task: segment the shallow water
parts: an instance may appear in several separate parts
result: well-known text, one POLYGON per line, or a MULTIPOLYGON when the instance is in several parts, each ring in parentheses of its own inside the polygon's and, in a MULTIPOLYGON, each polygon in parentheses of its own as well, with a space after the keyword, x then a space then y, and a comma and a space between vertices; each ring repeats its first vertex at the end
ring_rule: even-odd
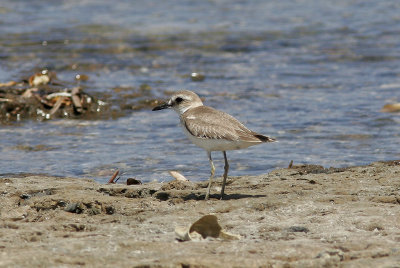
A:
MULTIPOLYGON (((89 93, 115 95, 114 88, 138 88, 144 84, 151 86, 151 97, 164 98, 167 92, 185 88, 195 91, 204 98, 206 104, 230 113, 242 121, 251 129, 277 138, 279 143, 262 145, 239 151, 228 152, 231 166, 230 175, 260 174, 277 167, 286 167, 292 159, 294 164, 311 163, 337 167, 399 158, 400 115, 378 112, 384 104, 399 101, 400 87, 400 1, 394 1, 262 1, 133 1, 98 1, 90 0, 61 2, 40 0, 26 1, 5 0, 0 3, 0 81, 20 80, 41 69, 46 68, 56 71, 60 80, 69 81, 78 73, 89 75, 90 79, 83 85, 89 93), (203 82, 194 82, 189 78, 192 71, 206 75, 203 82)), ((204 151, 190 144, 180 129, 177 115, 172 111, 154 112, 144 109, 139 111, 131 110, 121 117, 108 120, 51 120, 42 122, 24 121, 0 127, 0 174, 26 172, 95 178, 106 182, 116 168, 123 172, 122 178, 136 177, 146 181, 171 179, 167 170, 177 170, 192 180, 207 179, 209 172, 208 160, 204 151)), ((214 152, 218 175, 223 171, 222 153, 214 152)), ((110 105, 118 110, 117 100, 110 105)))

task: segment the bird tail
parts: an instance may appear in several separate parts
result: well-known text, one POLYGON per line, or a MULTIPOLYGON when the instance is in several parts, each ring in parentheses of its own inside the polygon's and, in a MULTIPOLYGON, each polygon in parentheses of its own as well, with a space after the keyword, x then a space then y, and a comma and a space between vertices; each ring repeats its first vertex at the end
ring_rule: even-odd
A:
POLYGON ((276 140, 276 139, 269 137, 259 134, 255 134, 257 135, 253 135, 261 141, 264 142, 275 142, 276 140))

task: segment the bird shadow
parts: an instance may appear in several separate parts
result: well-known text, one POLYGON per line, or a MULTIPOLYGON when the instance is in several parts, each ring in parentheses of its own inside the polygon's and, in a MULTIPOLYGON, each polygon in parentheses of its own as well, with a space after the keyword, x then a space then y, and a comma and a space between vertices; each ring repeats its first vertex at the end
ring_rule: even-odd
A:
MULTIPOLYGON (((258 195, 240 194, 228 194, 230 195, 225 194, 223 199, 221 200, 235 200, 247 198, 259 198, 266 197, 266 195, 258 195)), ((217 199, 221 199, 220 196, 221 195, 215 195, 217 199)))
MULTIPOLYGON (((225 194, 223 199, 221 199, 221 195, 219 194, 211 194, 210 196, 210 200, 214 199, 219 200, 236 200, 248 198, 259 198, 266 197, 266 195, 259 195, 239 194, 225 194)), ((182 199, 186 201, 191 200, 204 200, 205 198, 205 194, 191 193, 185 196, 182 196, 182 199)))

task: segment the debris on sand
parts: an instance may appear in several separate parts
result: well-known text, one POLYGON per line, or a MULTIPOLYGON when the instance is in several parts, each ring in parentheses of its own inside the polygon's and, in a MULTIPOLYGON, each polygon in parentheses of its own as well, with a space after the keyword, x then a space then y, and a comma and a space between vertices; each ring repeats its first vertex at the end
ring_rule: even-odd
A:
MULTIPOLYGON (((0 267, 44 267, 79 266, 96 267, 100 265, 110 267, 316 267, 399 267, 400 249, 400 193, 400 159, 376 163, 364 166, 345 167, 341 173, 314 165, 294 165, 292 169, 282 168, 256 176, 237 176, 233 180, 229 199, 222 202, 215 199, 204 202, 204 182, 186 182, 174 181, 169 190, 160 189, 167 184, 153 181, 141 185, 105 184, 82 178, 54 177, 36 174, 9 174, 0 176, 0 267), (223 238, 222 228, 240 236, 240 240, 227 240, 223 238), (192 184, 191 188, 181 190, 180 186, 192 184), (177 242, 176 237, 187 242, 177 242)), ((217 178, 218 183, 222 183, 222 178, 217 178)))
POLYGON ((119 174, 119 170, 116 170, 112 176, 107 183, 107 184, 111 184, 116 183, 116 182, 119 178, 119 177, 117 178, 118 174, 119 174), (118 179, 116 180, 115 180, 116 178, 118 179))

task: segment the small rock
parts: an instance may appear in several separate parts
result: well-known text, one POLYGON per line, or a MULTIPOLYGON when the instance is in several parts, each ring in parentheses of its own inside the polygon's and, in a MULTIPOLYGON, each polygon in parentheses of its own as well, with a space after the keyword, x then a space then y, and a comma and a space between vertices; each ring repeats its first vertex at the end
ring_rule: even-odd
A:
POLYGON ((288 231, 291 232, 305 232, 305 233, 309 232, 309 229, 305 227, 299 226, 292 226, 288 228, 288 231))
POLYGON ((96 215, 101 214, 101 209, 97 207, 93 207, 89 209, 88 208, 87 213, 90 215, 96 215))
POLYGON ((169 199, 170 195, 168 192, 157 192, 155 196, 156 196, 156 198, 162 201, 165 201, 169 199))
POLYGON ((112 206, 108 206, 106 207, 105 208, 106 214, 111 215, 115 213, 115 208, 112 206))
POLYGON ((83 207, 81 203, 69 203, 65 208, 64 210, 68 212, 75 213, 79 214, 83 212, 83 207))
POLYGON ((20 198, 26 200, 31 198, 31 195, 27 194, 22 194, 21 193, 20 198))
POLYGON ((80 81, 85 81, 89 80, 89 76, 84 74, 78 74, 75 76, 75 80, 80 81))
POLYGON ((143 183, 139 180, 134 178, 128 178, 127 181, 127 185, 139 185, 143 183))
POLYGON ((67 204, 65 201, 61 200, 59 200, 57 204, 57 205, 61 207, 65 207, 67 204))
POLYGON ((192 81, 196 82, 200 82, 205 80, 205 75, 197 73, 198 72, 194 72, 190 74, 192 75, 190 76, 192 81))

